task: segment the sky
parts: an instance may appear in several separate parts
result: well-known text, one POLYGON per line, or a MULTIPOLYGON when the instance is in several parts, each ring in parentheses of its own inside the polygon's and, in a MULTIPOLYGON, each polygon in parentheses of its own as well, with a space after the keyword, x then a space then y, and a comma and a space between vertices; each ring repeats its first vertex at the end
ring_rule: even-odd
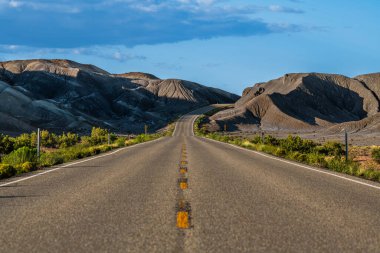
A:
POLYGON ((45 0, 0 0, 0 61, 23 59, 69 59, 83 63, 93 64, 113 73, 122 73, 134 71, 149 72, 161 78, 176 78, 188 80, 223 89, 238 94, 246 87, 280 77, 286 73, 309 72, 337 73, 352 77, 364 73, 380 72, 380 0, 374 0, 190 0, 63 0, 59 1, 45 0))

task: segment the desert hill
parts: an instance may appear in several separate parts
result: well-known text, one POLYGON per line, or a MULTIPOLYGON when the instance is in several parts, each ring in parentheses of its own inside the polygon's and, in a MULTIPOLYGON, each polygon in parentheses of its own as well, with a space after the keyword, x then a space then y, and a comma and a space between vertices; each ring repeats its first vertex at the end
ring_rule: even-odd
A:
POLYGON ((229 130, 257 130, 298 132, 324 130, 332 132, 339 131, 343 128, 348 128, 352 131, 368 131, 379 130, 380 86, 380 73, 358 76, 354 78, 333 74, 307 73, 298 74, 287 74, 277 79, 264 83, 259 83, 244 90, 242 98, 237 101, 233 109, 220 112, 212 117, 213 123, 220 127, 224 124, 229 125, 229 130))
POLYGON ((155 80, 159 80, 159 78, 153 75, 148 73, 136 72, 127 72, 129 73, 120 74, 116 74, 113 76, 122 77, 123 77, 131 79, 138 79, 155 80))
POLYGON ((141 132, 147 123, 151 129, 160 128, 176 116, 198 107, 212 103, 229 103, 234 102, 240 97, 230 93, 183 80, 162 80, 150 74, 142 73, 111 74, 93 65, 82 64, 67 60, 26 60, 24 61, 16 61, 0 62, 0 132, 13 133, 26 132, 34 130, 38 127, 58 132, 65 131, 86 132, 93 126, 100 126, 119 132, 141 132))

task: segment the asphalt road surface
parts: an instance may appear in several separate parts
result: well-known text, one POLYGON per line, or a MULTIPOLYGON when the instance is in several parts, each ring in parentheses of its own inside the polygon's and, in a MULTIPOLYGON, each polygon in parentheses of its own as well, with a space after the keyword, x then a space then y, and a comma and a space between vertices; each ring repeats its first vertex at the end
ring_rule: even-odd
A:
POLYGON ((306 252, 380 252, 380 185, 367 181, 291 163, 194 136, 192 132, 192 122, 199 111, 182 117, 178 123, 173 137, 168 137, 66 165, 44 174, 31 174, 0 181, 0 252, 306 252), (188 170, 181 173, 179 167, 188 170), (187 182, 180 186, 179 182, 187 182))

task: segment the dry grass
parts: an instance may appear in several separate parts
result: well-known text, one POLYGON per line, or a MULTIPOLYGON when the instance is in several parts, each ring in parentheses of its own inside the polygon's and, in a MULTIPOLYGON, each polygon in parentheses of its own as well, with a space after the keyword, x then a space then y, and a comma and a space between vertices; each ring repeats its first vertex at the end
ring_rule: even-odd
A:
POLYGON ((379 163, 372 158, 372 151, 376 148, 380 148, 380 146, 354 146, 349 148, 349 154, 350 156, 353 160, 354 161, 359 163, 361 168, 366 169, 372 169, 380 171, 380 163, 379 163))

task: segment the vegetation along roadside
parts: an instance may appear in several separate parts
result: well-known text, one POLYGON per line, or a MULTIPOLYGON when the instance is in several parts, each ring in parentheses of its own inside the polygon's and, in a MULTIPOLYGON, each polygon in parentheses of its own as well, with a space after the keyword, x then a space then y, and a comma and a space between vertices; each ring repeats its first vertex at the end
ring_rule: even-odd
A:
POLYGON ((7 135, 0 134, 0 179, 8 178, 20 174, 29 172, 43 168, 52 166, 95 155, 115 149, 153 140, 165 136, 171 136, 176 124, 170 124, 164 130, 151 134, 142 134, 135 136, 118 136, 109 132, 105 129, 93 127, 90 136, 79 136, 73 133, 65 133, 58 135, 44 130, 40 132, 41 154, 39 158, 37 156, 37 133, 23 134, 17 137, 11 137, 7 135))
POLYGON ((298 136, 289 135, 287 138, 283 139, 276 138, 270 135, 263 136, 255 135, 250 137, 234 136, 229 135, 223 132, 209 132, 205 124, 209 121, 210 112, 197 118, 194 124, 194 131, 196 135, 227 143, 233 144, 239 146, 249 149, 266 153, 279 157, 322 168, 355 176, 374 181, 380 182, 380 147, 351 147, 349 158, 346 162, 345 155, 344 146, 337 142, 327 142, 323 144, 309 140, 303 139, 298 136), (369 150, 369 158, 364 161, 360 160, 359 154, 369 150))

